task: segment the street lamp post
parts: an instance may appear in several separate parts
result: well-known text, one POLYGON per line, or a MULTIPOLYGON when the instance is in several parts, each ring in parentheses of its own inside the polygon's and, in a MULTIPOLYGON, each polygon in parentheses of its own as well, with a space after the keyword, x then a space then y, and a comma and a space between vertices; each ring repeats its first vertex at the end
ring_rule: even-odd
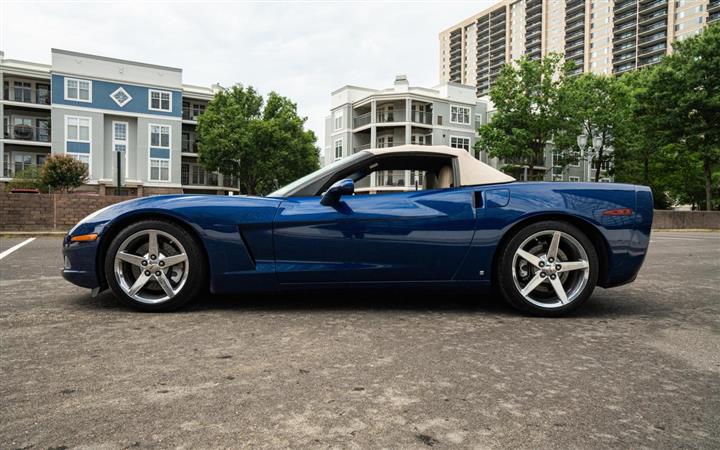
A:
POLYGON ((584 158, 586 163, 586 181, 591 182, 591 173, 592 159, 600 150, 603 144, 603 140, 602 136, 595 136, 592 138, 591 145, 588 147, 588 136, 585 134, 580 134, 577 138, 577 143, 581 153, 581 158, 584 158))

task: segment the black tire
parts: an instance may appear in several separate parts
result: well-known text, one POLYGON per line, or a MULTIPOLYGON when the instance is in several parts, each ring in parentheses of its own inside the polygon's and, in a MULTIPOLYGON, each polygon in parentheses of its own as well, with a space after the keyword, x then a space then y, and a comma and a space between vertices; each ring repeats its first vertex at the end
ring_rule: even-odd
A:
MULTIPOLYGON (((505 300, 512 306, 531 315, 553 317, 561 316, 581 306, 591 295, 597 282, 599 270, 599 261, 596 250, 588 237, 576 227, 566 222, 554 220, 549 220, 531 224, 516 231, 512 236, 498 251, 495 281, 496 287, 505 300), (566 303, 560 301, 559 296, 550 281, 550 276, 560 281, 561 273, 539 273, 555 269, 557 262, 562 267, 560 256, 574 252, 578 243, 587 257, 588 269, 564 273, 565 280, 560 283, 572 285, 572 299, 566 303), (526 252, 529 245, 539 249, 537 255, 543 255, 544 269, 540 269, 526 261, 521 257, 515 258, 516 254, 524 242, 526 252), (548 248, 550 236, 545 237, 543 233, 561 232, 560 245, 568 247, 558 253, 558 260, 548 265, 548 248), (521 293, 520 287, 528 287, 529 281, 523 285, 523 275, 528 281, 536 275, 543 278, 537 288, 546 291, 537 293, 540 298, 535 298, 535 291, 528 292, 529 299, 521 293), (514 276, 514 263, 517 276, 514 276), (540 294, 546 295, 544 299, 540 294)), ((574 261, 578 257, 574 256, 567 259, 574 261)))
MULTIPOLYGON (((178 309, 197 299, 206 291, 207 283, 207 271, 206 262, 200 246, 196 239, 182 227, 172 222, 164 220, 145 220, 133 224, 121 230, 113 239, 105 255, 104 266, 105 275, 108 285, 117 298, 124 304, 139 311, 150 312, 164 312, 178 309), (187 270, 187 275, 174 296, 166 300, 150 303, 143 302, 132 297, 122 288, 115 271, 115 259, 120 247, 129 237, 148 230, 155 230, 169 235, 172 239, 163 234, 159 239, 160 245, 181 245, 187 257, 187 263, 177 265, 178 270, 187 270)), ((126 286, 135 280, 129 270, 135 269, 131 265, 122 267, 128 278, 125 282, 126 286)), ((149 291, 151 288, 162 289, 157 281, 149 280, 147 285, 141 292, 149 291)), ((170 280, 175 272, 166 272, 170 280)), ((165 295, 161 289, 157 295, 161 296, 165 295)), ((146 262, 150 262, 149 256, 145 256, 146 262)), ((161 256, 157 254, 157 260, 160 261, 161 256)), ((176 270, 168 267, 163 270, 176 270)), ((157 270, 155 274, 162 275, 157 270)))

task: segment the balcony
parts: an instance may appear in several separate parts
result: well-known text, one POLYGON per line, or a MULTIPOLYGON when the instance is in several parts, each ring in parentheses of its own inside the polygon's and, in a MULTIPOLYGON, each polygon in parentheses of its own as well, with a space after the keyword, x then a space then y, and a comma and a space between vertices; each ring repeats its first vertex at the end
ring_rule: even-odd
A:
POLYGON ((655 12, 647 15, 641 16, 639 22, 641 25, 645 25, 650 23, 661 18, 663 18, 667 17, 667 11, 665 10, 659 10, 655 12))
POLYGON ((668 1, 666 0, 656 0, 646 3, 641 3, 640 6, 640 11, 643 13, 651 12, 664 6, 667 6, 668 1))
POLYGON ((664 53, 667 48, 667 46, 665 42, 661 42, 661 43, 647 47, 641 48, 639 51, 639 56, 647 56, 660 52, 664 53))
POLYGON ((217 172, 209 172, 203 167, 197 164, 182 163, 181 168, 181 184, 184 186, 209 187, 219 187, 219 176, 217 172))
POLYGON ((4 138, 8 139, 33 142, 45 143, 49 143, 51 139, 51 132, 50 128, 44 127, 35 127, 30 125, 20 124, 16 124, 14 125, 8 125, 4 127, 4 138))
POLYGON ((585 4, 584 1, 579 1, 577 2, 568 4, 566 7, 566 18, 571 17, 582 12, 584 12, 585 8, 585 4))
POLYGON ((635 0, 631 0, 624 2, 615 4, 614 11, 615 14, 618 14, 627 11, 631 10, 636 11, 637 9, 637 1, 635 0))
POLYGON ((655 30, 657 30, 663 28, 667 28, 667 24, 664 20, 663 21, 654 23, 641 29, 639 33, 642 34, 655 30))
POLYGON ((405 122, 406 118, 405 109, 399 109, 385 110, 380 110, 376 111, 376 123, 388 123, 405 122))
POLYGON ((201 110, 194 108, 187 107, 183 107, 182 110, 182 120, 184 120, 197 121, 198 117, 204 112, 204 108, 201 110))
POLYGON ((420 111, 414 110, 416 111, 411 111, 411 122, 421 124, 432 125, 432 120, 433 116, 432 112, 426 111, 420 111))
POLYGON ((615 15, 614 19, 613 20, 615 24, 616 25, 620 24, 624 22, 625 22, 631 18, 634 18, 637 14, 637 10, 633 9, 623 13, 615 15))
POLYGON ((665 31, 658 33, 649 36, 645 36, 639 39, 639 43, 642 44, 648 43, 659 40, 666 40, 667 36, 667 34, 665 31))
POLYGON ((366 150, 371 148, 371 144, 369 143, 365 144, 359 145, 353 147, 353 152, 356 153, 361 151, 366 150))
POLYGON ((37 88, 33 90, 29 87, 6 87, 4 91, 4 100, 32 105, 45 105, 49 106, 51 103, 51 96, 49 86, 46 88, 37 88))
POLYGON ((371 123, 371 114, 372 113, 369 112, 362 114, 353 118, 353 128, 356 128, 361 127, 367 125, 371 123))
POLYGON ((181 149, 182 153, 198 153, 198 148, 197 141, 192 139, 182 139, 181 142, 181 149))
POLYGON ((613 31, 614 34, 626 32, 626 31, 635 29, 637 24, 635 20, 618 25, 613 31))

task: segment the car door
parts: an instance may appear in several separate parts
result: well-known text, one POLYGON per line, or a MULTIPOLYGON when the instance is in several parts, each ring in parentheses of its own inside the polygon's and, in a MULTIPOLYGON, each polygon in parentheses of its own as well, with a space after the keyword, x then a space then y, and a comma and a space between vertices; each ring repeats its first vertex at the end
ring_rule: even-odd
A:
POLYGON ((369 195, 344 196, 335 206, 320 205, 320 197, 306 197, 288 198, 280 206, 274 222, 273 231, 277 275, 280 283, 372 282, 383 281, 450 280, 465 255, 473 236, 475 219, 472 190, 461 188, 369 195))

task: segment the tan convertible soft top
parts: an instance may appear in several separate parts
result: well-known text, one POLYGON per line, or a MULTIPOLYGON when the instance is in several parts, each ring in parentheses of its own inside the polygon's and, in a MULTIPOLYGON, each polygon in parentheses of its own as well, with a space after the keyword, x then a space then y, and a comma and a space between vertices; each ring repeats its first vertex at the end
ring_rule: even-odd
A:
POLYGON ((409 151, 414 152, 442 154, 456 157, 460 168, 459 181, 461 186, 511 182, 516 179, 476 159, 467 151, 446 146, 405 145, 387 148, 372 149, 364 150, 370 153, 377 155, 387 155, 395 153, 400 153, 409 151))

